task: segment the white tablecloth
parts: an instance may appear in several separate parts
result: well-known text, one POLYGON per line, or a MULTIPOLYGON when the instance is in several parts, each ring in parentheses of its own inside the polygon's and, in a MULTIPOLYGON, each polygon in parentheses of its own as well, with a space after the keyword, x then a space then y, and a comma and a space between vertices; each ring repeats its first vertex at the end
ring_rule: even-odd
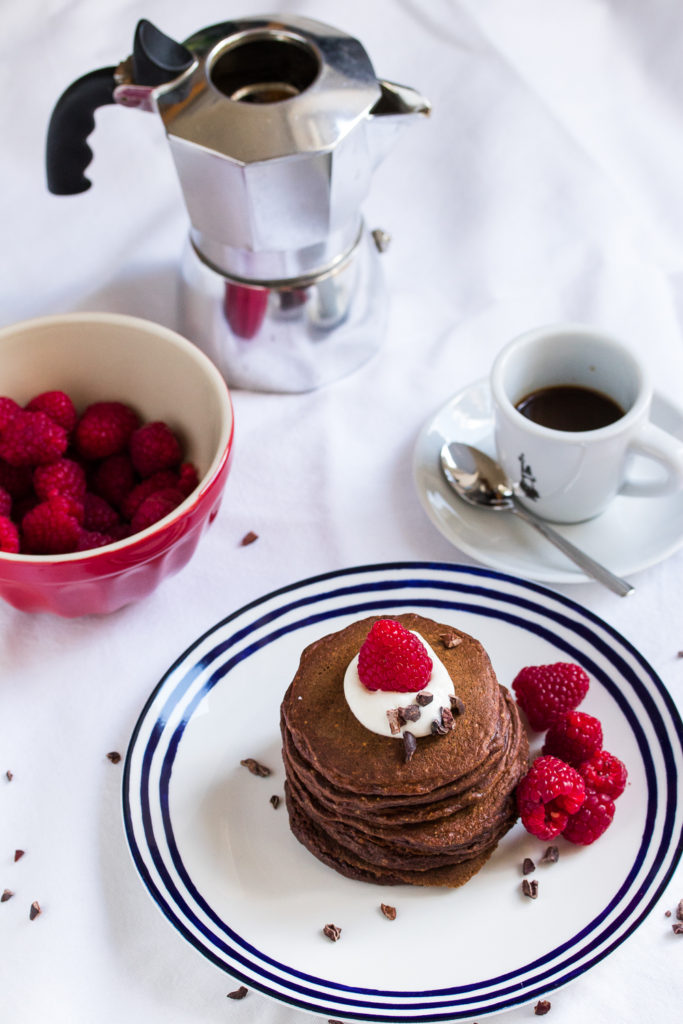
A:
MULTIPOLYGON (((225 1022, 299 1024, 305 1016, 253 992, 241 1002, 225 1001, 235 983, 187 946, 149 900, 129 858, 120 818, 121 768, 105 758, 109 750, 125 751, 136 718, 156 681, 189 643, 226 614, 281 585, 337 568, 393 560, 470 561, 442 537, 423 514, 411 480, 411 451, 422 424, 455 390, 487 374, 493 356, 506 340, 527 327, 560 319, 582 320, 617 333, 648 361, 659 392, 679 402, 683 377, 683 17, 677 0, 372 0, 297 0, 263 6, 318 17, 361 38, 380 76, 412 85, 432 100, 433 117, 405 134, 377 173, 365 210, 369 224, 390 230, 394 242, 383 260, 392 300, 388 335, 382 352, 358 372, 318 392, 285 396, 235 392, 236 440, 234 462, 220 514, 189 565, 148 599, 109 617, 67 620, 0 607, 0 886, 17 894, 0 907, 0 1018, 4 1024, 84 1024, 225 1022), (36 898, 44 912, 30 923, 27 908, 36 898), (259 541, 243 548, 239 540, 252 529, 259 541)), ((68 199, 48 195, 44 179, 44 141, 49 112, 64 86, 90 69, 117 62, 129 53, 136 21, 147 16, 176 39, 229 17, 263 12, 260 3, 196 0, 188 6, 157 0, 27 0, 0 5, 0 219, 5 253, 0 281, 0 323, 76 309, 121 310, 176 326, 177 261, 186 230, 186 217, 162 128, 152 116, 108 106, 97 115, 91 191, 68 199)), ((683 936, 674 936, 666 914, 683 895, 680 869, 653 912, 621 947, 570 986, 550 994, 554 1024, 625 1022, 663 1024, 681 1016, 683 936)), ((680 609, 683 552, 635 576, 636 594, 625 602, 593 584, 558 587, 626 635, 652 664, 680 706, 683 701, 683 622, 680 609)), ((528 1005, 505 1015, 510 1022, 534 1017, 528 1005)))

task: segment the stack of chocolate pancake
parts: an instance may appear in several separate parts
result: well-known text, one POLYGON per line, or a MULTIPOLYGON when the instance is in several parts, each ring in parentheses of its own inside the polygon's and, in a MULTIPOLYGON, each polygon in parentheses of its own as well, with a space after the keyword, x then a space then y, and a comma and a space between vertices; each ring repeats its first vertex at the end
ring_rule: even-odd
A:
POLYGON ((298 671, 283 699, 281 710, 286 800, 292 832, 313 855, 346 876, 376 883, 458 887, 481 868, 516 818, 514 787, 527 769, 528 743, 514 702, 506 689, 499 685, 486 652, 477 640, 458 630, 412 613, 392 617, 420 635, 445 666, 453 682, 459 711, 454 728, 418 739, 415 751, 408 759, 401 738, 380 735, 360 724, 350 709, 344 694, 344 675, 377 617, 367 618, 316 641, 303 651, 298 671))

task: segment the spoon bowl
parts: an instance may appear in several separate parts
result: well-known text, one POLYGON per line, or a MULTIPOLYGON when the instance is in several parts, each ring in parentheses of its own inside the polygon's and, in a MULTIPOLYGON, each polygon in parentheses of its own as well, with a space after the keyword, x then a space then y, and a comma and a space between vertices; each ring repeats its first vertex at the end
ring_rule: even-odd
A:
POLYGON ((459 497, 470 505, 492 511, 509 512, 526 521, 559 549, 587 574, 621 596, 626 596, 635 590, 630 583, 616 576, 577 547, 519 502, 512 485, 501 466, 492 458, 475 447, 461 443, 451 442, 443 445, 440 456, 444 478, 459 497))

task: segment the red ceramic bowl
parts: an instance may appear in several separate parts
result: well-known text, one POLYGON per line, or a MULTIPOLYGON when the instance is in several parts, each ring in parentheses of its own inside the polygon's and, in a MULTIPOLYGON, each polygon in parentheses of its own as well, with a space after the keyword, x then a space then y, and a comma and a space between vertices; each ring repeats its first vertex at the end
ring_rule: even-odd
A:
POLYGON ((65 390, 80 410, 94 401, 118 400, 132 405, 145 421, 164 420, 181 439, 185 458, 196 465, 200 483, 193 493, 171 513, 148 528, 124 540, 89 551, 58 555, 29 555, 0 553, 0 596, 16 608, 32 612, 45 611, 68 617, 111 612, 152 592, 163 578, 181 569, 189 561, 205 528, 217 514, 229 469, 233 440, 233 413, 228 388, 216 367, 198 348, 179 335, 153 322, 117 314, 82 313, 44 317, 0 329, 0 395, 9 395, 22 405, 35 395, 50 390, 65 390))

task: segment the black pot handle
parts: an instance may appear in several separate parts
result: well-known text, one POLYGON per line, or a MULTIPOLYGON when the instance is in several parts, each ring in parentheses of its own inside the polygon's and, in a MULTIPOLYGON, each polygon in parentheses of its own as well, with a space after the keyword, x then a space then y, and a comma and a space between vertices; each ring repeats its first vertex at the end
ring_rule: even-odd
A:
POLYGON ((95 127, 94 113, 98 107, 114 103, 115 67, 107 67, 90 72, 71 84, 60 97, 52 113, 47 133, 46 156, 47 183, 49 191, 57 195, 67 195, 81 193, 90 188, 92 182, 83 174, 91 161, 93 154, 86 140, 95 127))

